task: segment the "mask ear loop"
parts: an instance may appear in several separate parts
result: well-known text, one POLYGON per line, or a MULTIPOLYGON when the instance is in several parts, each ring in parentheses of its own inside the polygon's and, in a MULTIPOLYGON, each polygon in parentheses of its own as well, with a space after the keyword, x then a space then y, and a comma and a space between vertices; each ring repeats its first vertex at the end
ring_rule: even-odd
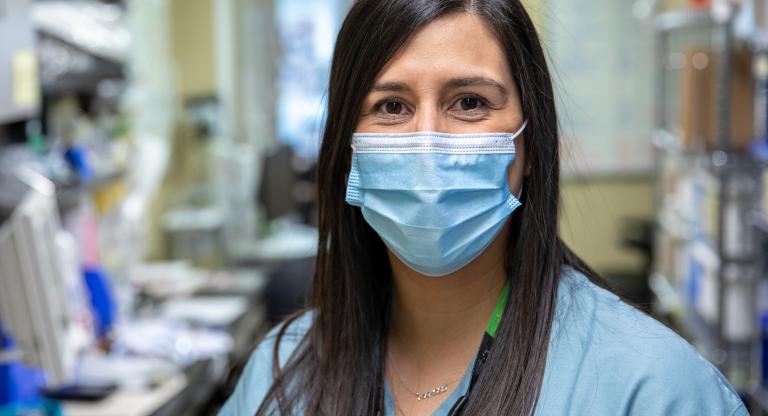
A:
MULTIPOLYGON (((521 126, 513 135, 513 140, 519 136, 520 136, 527 126, 528 124, 528 120, 525 120, 521 126)), ((519 201, 522 196, 524 188, 524 184, 525 180, 521 181, 521 187, 519 193, 516 197, 519 201)), ((530 175, 531 166, 529 163, 526 167, 526 175, 530 175)))
POLYGON ((519 129, 514 133, 513 134, 512 138, 513 140, 523 133, 528 124, 528 120, 525 120, 519 129))

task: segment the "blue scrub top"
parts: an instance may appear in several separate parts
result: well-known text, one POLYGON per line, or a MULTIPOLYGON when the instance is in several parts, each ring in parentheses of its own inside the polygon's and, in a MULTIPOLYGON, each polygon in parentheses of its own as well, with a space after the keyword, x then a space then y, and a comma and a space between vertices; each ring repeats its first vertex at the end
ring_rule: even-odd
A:
MULTIPOLYGON (((543 383, 535 416, 590 415, 652 415, 699 416, 703 415, 748 416, 747 410, 736 392, 720 372, 697 353, 691 345, 662 324, 589 281, 585 276, 571 268, 565 268, 559 287, 543 383)), ((276 335, 275 328, 253 353, 234 392, 220 412, 221 416, 253 416, 271 384, 272 352, 276 335)), ((311 324, 312 314, 304 314, 289 327, 280 346, 281 366, 286 361, 311 324)), ((472 366, 471 362, 464 376, 454 391, 432 415, 444 416, 468 387, 472 366)), ((385 415, 395 415, 391 392, 388 383, 385 388, 385 415)))

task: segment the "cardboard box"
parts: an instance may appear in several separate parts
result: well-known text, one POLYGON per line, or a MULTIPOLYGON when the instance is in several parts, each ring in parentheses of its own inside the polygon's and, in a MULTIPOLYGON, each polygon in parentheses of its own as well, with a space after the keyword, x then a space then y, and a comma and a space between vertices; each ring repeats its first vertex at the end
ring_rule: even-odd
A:
MULTIPOLYGON (((718 142, 718 101, 720 93, 719 88, 719 57, 710 49, 690 49, 686 52, 685 64, 682 72, 680 120, 683 144, 686 148, 714 150, 722 148, 718 142)), ((755 115, 755 84, 752 72, 752 55, 747 49, 733 54, 732 59, 731 96, 731 134, 724 150, 744 152, 754 139, 755 115)))

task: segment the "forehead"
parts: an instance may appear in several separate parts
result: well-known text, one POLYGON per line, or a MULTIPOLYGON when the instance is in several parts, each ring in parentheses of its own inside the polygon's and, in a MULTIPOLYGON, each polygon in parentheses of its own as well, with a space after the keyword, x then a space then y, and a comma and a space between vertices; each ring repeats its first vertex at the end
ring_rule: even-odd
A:
POLYGON ((377 82, 389 82, 416 81, 427 83, 460 76, 483 76, 494 79, 504 84, 512 85, 512 78, 506 56, 497 38, 480 17, 465 13, 454 13, 439 18, 420 29, 388 63, 379 74, 377 82))

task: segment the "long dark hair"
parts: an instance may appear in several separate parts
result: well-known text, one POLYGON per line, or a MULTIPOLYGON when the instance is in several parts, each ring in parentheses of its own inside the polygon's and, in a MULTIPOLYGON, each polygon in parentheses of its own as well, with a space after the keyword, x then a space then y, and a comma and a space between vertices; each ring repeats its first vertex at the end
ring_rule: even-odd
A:
POLYGON ((338 35, 330 76, 327 118, 318 162, 319 214, 319 248, 309 308, 314 313, 312 326, 282 369, 277 361, 278 347, 289 320, 278 333, 274 354, 274 382, 257 414, 262 415, 276 409, 280 414, 339 415, 373 415, 383 383, 383 358, 386 352, 387 318, 392 286, 391 270, 383 242, 362 217, 360 210, 345 203, 346 180, 351 156, 350 142, 365 98, 382 68, 421 27, 448 13, 471 13, 483 18, 501 43, 520 94, 524 117, 529 121, 525 135, 525 153, 532 170, 524 185, 523 205, 512 217, 505 267, 510 283, 510 297, 495 342, 477 384, 469 396, 464 415, 529 415, 536 405, 543 377, 558 285, 563 266, 569 265, 600 284, 600 278, 563 243, 558 234, 559 172, 558 123, 550 75, 535 27, 519 0, 358 0, 352 7, 338 35))

